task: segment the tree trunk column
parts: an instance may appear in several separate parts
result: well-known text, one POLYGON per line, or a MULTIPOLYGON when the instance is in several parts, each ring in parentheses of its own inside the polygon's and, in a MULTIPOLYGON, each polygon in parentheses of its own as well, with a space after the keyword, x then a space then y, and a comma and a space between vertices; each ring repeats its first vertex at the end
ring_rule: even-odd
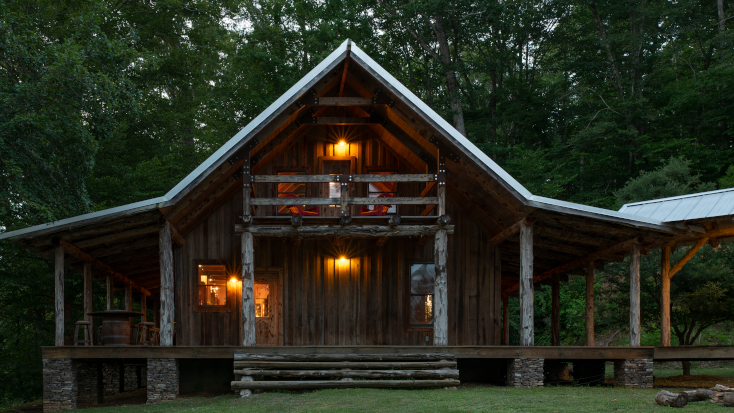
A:
POLYGON ((255 323, 254 283, 254 254, 253 235, 247 231, 242 234, 242 330, 242 346, 253 346, 256 344, 255 323))
POLYGON ((65 332, 64 319, 64 250, 62 246, 57 246, 55 252, 55 332, 55 346, 64 346, 64 330, 65 332))
POLYGON ((523 220, 520 225, 520 285, 519 289, 520 299, 520 313, 521 319, 520 342, 521 346, 534 346, 534 303, 533 278, 534 274, 533 267, 533 229, 532 225, 523 220))
POLYGON ((503 316, 503 345, 509 345, 509 318, 508 299, 509 299, 508 295, 503 295, 502 302, 503 308, 502 306, 503 316))
POLYGON ((434 260, 435 274, 433 303, 434 343, 435 346, 444 346, 448 345, 447 283, 447 234, 446 230, 438 230, 435 236, 434 251, 434 260))
POLYGON ((641 323, 640 300, 640 246, 638 243, 634 243, 632 247, 630 263, 630 346, 640 346, 641 340, 641 323))
POLYGON ((83 296, 84 310, 83 319, 91 323, 88 327, 89 335, 88 339, 93 341, 94 333, 93 316, 87 314, 93 311, 93 295, 92 297, 93 287, 91 263, 85 263, 83 269, 83 296))
POLYGON ((551 346, 560 346, 560 283, 558 275, 554 275, 552 279, 551 290, 551 346))
POLYGON ((106 278, 106 310, 110 310, 114 309, 114 284, 113 277, 109 274, 106 278))
POLYGON ((173 259, 173 253, 170 224, 166 223, 159 231, 159 245, 161 282, 160 299, 160 346, 173 346, 174 321, 174 282, 173 259))
POLYGON ((595 281, 594 265, 593 261, 587 265, 586 286, 585 319, 585 326, 586 346, 595 346, 594 314, 594 279, 595 281))
POLYGON ((671 246, 667 245, 662 248, 661 253, 661 322, 660 326, 661 336, 660 345, 664 347, 671 345, 670 322, 670 310, 671 306, 670 297, 670 286, 671 282, 670 273, 670 266, 671 246))

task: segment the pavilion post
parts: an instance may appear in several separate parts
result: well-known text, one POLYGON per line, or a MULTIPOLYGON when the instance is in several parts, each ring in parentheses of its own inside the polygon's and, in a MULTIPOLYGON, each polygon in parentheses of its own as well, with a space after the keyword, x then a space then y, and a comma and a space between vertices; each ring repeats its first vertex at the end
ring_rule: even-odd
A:
POLYGON ((558 275, 554 275, 552 279, 551 290, 551 346, 560 346, 560 281, 558 275))
POLYGON ((256 342, 255 325, 254 281, 254 248, 253 235, 245 231, 242 235, 242 332, 242 346, 255 346, 256 342))
POLYGON ((508 299, 509 299, 508 295, 502 294, 503 327, 503 334, 502 341, 503 345, 509 345, 509 316, 508 299))
POLYGON ((159 231, 160 276, 160 281, 161 285, 160 292, 160 346, 173 346, 174 320, 174 290, 173 251, 172 245, 170 224, 166 223, 159 231))
POLYGON ((594 315, 594 279, 595 281, 594 264, 592 260, 587 266, 586 285, 585 320, 585 346, 595 346, 594 315))
MULTIPOLYGON (((434 266, 435 270, 433 304, 434 341, 433 342, 435 346, 444 346, 448 345, 448 315, 447 270, 447 249, 448 245, 447 232, 445 229, 440 229, 435 233, 434 250, 434 266)), ((437 215, 442 218, 446 213, 445 190, 446 192, 446 166, 445 155, 439 150, 438 163, 438 185, 437 190, 439 202, 437 206, 437 215)))
POLYGON ((630 263, 630 346, 640 346, 641 342, 641 323, 640 300, 640 247, 639 243, 634 243, 632 247, 630 263))
POLYGON ((671 336, 670 331, 671 327, 670 322, 670 311, 671 307, 670 294, 671 277, 670 276, 670 260, 672 247, 669 245, 665 245, 661 250, 661 322, 660 326, 661 336, 660 345, 664 347, 671 345, 671 336))
POLYGON ((519 287, 520 301, 521 328, 520 335, 520 346, 534 346, 534 313, 533 302, 534 298, 533 283, 534 272, 533 269, 533 226, 524 219, 520 225, 520 279, 519 287))
POLYGON ((147 322, 147 298, 145 294, 141 292, 141 303, 140 310, 143 314, 141 317, 141 322, 147 322))
POLYGON ((106 278, 106 310, 110 310, 114 309, 114 284, 113 277, 109 274, 106 278))
POLYGON ((64 346, 64 334, 65 330, 64 321, 65 321, 64 314, 64 251, 63 246, 57 246, 55 252, 55 332, 55 346, 64 346))
POLYGON ((91 263, 85 262, 83 268, 83 298, 84 310, 83 319, 91 323, 88 327, 89 329, 89 339, 92 340, 94 328, 93 327, 93 316, 87 314, 93 311, 93 298, 92 294, 93 290, 93 285, 91 263))

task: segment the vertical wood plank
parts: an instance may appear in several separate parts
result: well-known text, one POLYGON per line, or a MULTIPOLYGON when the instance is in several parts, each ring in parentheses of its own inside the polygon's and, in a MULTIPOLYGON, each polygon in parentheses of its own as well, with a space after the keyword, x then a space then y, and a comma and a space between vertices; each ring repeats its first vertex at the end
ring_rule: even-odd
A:
POLYGON ((532 225, 522 221, 520 227, 520 286, 519 290, 520 298, 521 329, 520 334, 520 346, 534 346, 534 311, 533 302, 534 298, 533 283, 533 230, 532 225))
POLYGON ((173 346, 174 317, 174 295, 173 291, 174 287, 173 254, 170 224, 166 223, 159 231, 159 243, 161 290, 160 295, 161 306, 160 313, 160 322, 161 346, 173 346))
POLYGON ((672 249, 670 245, 665 245, 661 250, 661 325, 660 323, 661 336, 660 345, 666 347, 671 345, 670 322, 670 312, 671 308, 670 293, 670 286, 671 282, 670 275, 670 263, 671 251, 672 249))
POLYGON ((595 346, 594 316, 594 280, 595 276, 594 271, 594 266, 593 261, 588 263, 586 276, 585 319, 585 346, 595 346))
POLYGON ((493 318, 494 332, 494 337, 491 345, 500 345, 502 340, 501 319, 502 316, 500 307, 502 302, 501 289, 501 252, 499 246, 492 247, 492 255, 494 263, 494 272, 493 270, 494 278, 494 292, 492 296, 492 305, 495 310, 495 317, 493 318))
POLYGON ((113 277, 109 274, 106 278, 106 309, 111 311, 114 307, 114 284, 113 277))
POLYGON ((558 275, 554 275, 552 279, 551 290, 551 346, 560 346, 560 281, 558 275))
POLYGON ((253 235, 248 232, 244 232, 241 237, 242 239, 242 331, 242 346, 254 346, 256 343, 255 318, 254 287, 254 256, 253 235))
POLYGON ((442 229, 437 231, 435 238, 434 250, 435 270, 434 297, 434 346, 444 346, 448 345, 448 316, 447 311, 448 307, 447 298, 447 270, 446 266, 447 258, 447 231, 442 229))
POLYGON ((641 340, 641 323, 640 300, 640 247, 638 243, 634 243, 632 247, 630 262, 630 346, 640 346, 641 340))
POLYGON ((93 316, 89 315, 88 313, 93 311, 93 284, 91 263, 85 262, 83 268, 83 296, 84 310, 83 319, 93 324, 89 324, 90 339, 93 340, 92 336, 94 331, 93 322, 94 321, 93 316))
POLYGON ((55 346, 64 346, 64 333, 65 329, 64 322, 64 250, 62 246, 57 246, 55 252, 55 276, 54 274, 55 283, 55 346))
POLYGON ((502 311, 503 323, 502 321, 503 329, 503 335, 502 337, 503 341, 503 345, 508 346, 509 344, 509 305, 508 301, 510 296, 504 295, 502 297, 502 311))

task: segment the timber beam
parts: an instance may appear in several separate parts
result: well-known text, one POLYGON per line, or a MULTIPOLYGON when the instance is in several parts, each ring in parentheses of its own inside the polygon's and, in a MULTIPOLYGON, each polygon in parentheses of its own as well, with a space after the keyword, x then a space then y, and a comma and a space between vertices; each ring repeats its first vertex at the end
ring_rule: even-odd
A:
POLYGON ((535 220, 532 218, 523 218, 494 236, 489 241, 492 246, 497 246, 507 239, 518 233, 523 222, 527 225, 531 225, 535 220))
POLYGON ((65 252, 79 260, 89 263, 98 270, 106 273, 128 284, 133 288, 146 295, 151 295, 151 293, 146 289, 140 286, 127 277, 116 271, 106 264, 96 259, 79 248, 67 241, 63 240, 59 240, 59 245, 62 246, 65 252))
POLYGON ((294 238, 372 238, 395 237, 412 237, 433 236, 438 230, 446 230, 447 234, 454 234, 454 225, 399 225, 395 226, 371 225, 365 225, 359 226, 355 225, 343 226, 319 225, 294 227, 290 225, 252 225, 248 226, 237 224, 234 229, 236 234, 250 233, 255 237, 271 238, 275 237, 294 238))

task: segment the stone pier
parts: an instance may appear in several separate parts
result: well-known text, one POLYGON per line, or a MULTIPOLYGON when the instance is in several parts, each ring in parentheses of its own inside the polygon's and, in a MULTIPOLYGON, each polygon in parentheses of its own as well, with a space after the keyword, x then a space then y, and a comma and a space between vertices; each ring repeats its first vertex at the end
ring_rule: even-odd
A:
POLYGON ((179 393, 179 372, 178 361, 175 359, 151 359, 147 360, 147 403, 150 404, 175 400, 179 393))
POLYGON ((43 408, 44 412, 49 412, 76 409, 77 405, 78 384, 77 379, 77 364, 74 360, 68 359, 43 359, 43 408))
POLYGON ((618 360, 614 361, 614 383, 615 387, 635 388, 653 388, 653 359, 645 358, 647 359, 632 359, 618 360))
POLYGON ((540 358, 520 358, 509 360, 507 366, 507 386, 518 387, 538 387, 543 386, 544 380, 544 359, 540 358))

